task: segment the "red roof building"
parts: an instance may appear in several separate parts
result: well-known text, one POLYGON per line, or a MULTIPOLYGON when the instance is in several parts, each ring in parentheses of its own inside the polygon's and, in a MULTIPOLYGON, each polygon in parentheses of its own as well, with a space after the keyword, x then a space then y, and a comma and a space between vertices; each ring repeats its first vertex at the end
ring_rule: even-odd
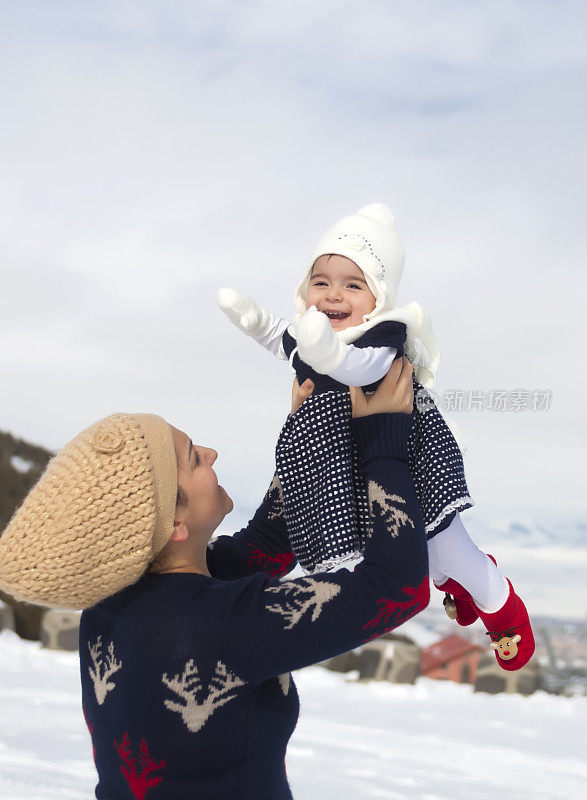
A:
POLYGON ((451 680, 456 682, 473 684, 475 681, 477 668, 482 652, 482 648, 456 635, 451 635, 422 650, 421 661, 421 675, 440 680, 451 680))

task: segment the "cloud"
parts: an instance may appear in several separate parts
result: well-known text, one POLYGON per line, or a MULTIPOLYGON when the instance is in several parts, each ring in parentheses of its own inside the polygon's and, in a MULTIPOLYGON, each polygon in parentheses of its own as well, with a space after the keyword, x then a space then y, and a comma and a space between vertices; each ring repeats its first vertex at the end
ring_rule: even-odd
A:
POLYGON ((11 35, 3 50, 0 78, 6 114, 0 137, 3 181, 0 191, 0 252, 3 286, 0 302, 0 369, 3 403, 1 427, 56 448, 92 420, 119 408, 155 410, 221 452, 220 473, 245 505, 260 497, 271 474, 273 444, 288 405, 289 369, 236 332, 214 306, 217 287, 234 284, 287 318, 293 313, 292 292, 315 240, 334 219, 374 199, 394 206, 408 254, 399 300, 417 299, 430 309, 443 352, 439 388, 552 388, 554 401, 548 414, 460 414, 457 419, 470 444, 468 469, 479 500, 552 497, 553 504, 582 495, 580 443, 584 441, 578 398, 585 387, 578 345, 586 333, 582 303, 584 226, 579 209, 586 164, 579 155, 584 130, 580 97, 586 55, 578 37, 585 8, 575 2, 414 3, 301 2, 287 8, 270 2, 152 2, 83 4, 22 2, 3 9, 11 35))

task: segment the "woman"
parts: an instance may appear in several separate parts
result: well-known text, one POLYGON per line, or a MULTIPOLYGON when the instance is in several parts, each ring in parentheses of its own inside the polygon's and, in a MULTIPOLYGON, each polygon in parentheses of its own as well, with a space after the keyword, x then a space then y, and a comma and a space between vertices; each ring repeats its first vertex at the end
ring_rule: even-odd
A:
MULTIPOLYGON (((83 702, 99 777, 96 798, 143 798, 167 800, 279 800, 292 797, 284 767, 285 748, 297 721, 299 699, 288 671, 327 659, 392 629, 427 606, 429 591, 424 527, 407 465, 407 445, 413 401, 411 367, 405 359, 395 362, 376 393, 367 399, 360 390, 352 390, 354 429, 369 490, 374 527, 361 563, 353 573, 343 570, 283 582, 276 578, 292 568, 277 482, 273 484, 248 527, 234 536, 222 536, 209 545, 210 536, 233 505, 214 473, 215 450, 193 445, 188 436, 152 415, 114 415, 79 435, 56 457, 0 538, 0 585, 21 598, 54 605, 84 607, 80 629, 80 659, 83 702)), ((294 389, 293 413, 313 388, 294 389)))

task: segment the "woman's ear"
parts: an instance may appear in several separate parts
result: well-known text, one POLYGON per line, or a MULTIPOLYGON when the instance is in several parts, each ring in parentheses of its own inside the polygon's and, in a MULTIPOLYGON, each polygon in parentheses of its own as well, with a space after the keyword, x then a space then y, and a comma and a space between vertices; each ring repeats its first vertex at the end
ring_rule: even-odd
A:
POLYGON ((189 532, 187 526, 183 523, 174 520, 174 531, 171 536, 169 541, 183 542, 189 540, 189 532))

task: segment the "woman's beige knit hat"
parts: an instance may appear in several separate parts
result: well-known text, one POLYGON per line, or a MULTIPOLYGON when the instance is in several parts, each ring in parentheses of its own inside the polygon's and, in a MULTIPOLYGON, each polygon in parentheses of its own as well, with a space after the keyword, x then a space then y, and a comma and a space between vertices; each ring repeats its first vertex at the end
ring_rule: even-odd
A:
POLYGON ((108 417, 80 433, 53 458, 0 537, 0 587, 16 599, 53 607, 82 609, 90 606, 135 582, 163 548, 172 535, 177 493, 177 463, 171 427, 157 415, 120 413, 108 417))

